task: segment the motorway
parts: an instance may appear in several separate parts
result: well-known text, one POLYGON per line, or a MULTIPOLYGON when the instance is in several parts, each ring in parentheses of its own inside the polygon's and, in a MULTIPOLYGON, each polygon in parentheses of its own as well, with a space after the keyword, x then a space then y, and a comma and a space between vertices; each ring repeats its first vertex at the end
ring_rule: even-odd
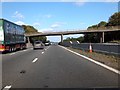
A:
POLYGON ((105 87, 109 88, 114 87, 118 87, 118 74, 117 74, 98 65, 91 62, 90 61, 83 58, 72 53, 57 45, 49 45, 51 46, 46 46, 44 50, 40 49, 41 50, 34 50, 31 48, 24 50, 16 52, 4 54, 2 56, 2 76, 3 82, 2 84, 3 88, 7 86, 8 86, 11 88, 98 88, 102 87, 105 88, 105 87))

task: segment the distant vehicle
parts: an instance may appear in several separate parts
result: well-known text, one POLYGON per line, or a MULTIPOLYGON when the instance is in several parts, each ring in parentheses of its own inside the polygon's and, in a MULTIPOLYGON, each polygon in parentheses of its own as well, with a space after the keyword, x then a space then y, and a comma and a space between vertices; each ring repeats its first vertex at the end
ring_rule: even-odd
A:
POLYGON ((26 43, 25 36, 24 35, 25 31, 22 26, 16 24, 4 19, 0 19, 0 52, 8 51, 11 52, 16 51, 18 49, 22 49, 26 48, 26 43))
POLYGON ((43 43, 46 45, 44 46, 49 46, 51 44, 48 42, 43 43))
POLYGON ((42 41, 34 41, 33 46, 34 51, 36 49, 44 49, 44 43, 43 45, 42 41))

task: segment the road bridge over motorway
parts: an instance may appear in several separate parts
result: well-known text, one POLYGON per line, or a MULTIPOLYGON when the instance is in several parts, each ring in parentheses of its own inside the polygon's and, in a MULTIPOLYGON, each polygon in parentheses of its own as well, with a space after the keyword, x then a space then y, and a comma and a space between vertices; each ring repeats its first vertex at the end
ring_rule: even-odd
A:
POLYGON ((42 36, 61 36, 61 42, 63 42, 63 35, 77 34, 83 34, 94 33, 98 33, 100 36, 100 42, 103 43, 104 43, 104 38, 105 40, 104 34, 108 32, 111 32, 120 31, 120 29, 113 29, 115 30, 111 29, 113 30, 109 29, 107 30, 77 30, 69 31, 55 32, 49 32, 41 33, 37 33, 25 34, 25 35, 28 39, 28 43, 29 41, 29 37, 33 37, 42 36))

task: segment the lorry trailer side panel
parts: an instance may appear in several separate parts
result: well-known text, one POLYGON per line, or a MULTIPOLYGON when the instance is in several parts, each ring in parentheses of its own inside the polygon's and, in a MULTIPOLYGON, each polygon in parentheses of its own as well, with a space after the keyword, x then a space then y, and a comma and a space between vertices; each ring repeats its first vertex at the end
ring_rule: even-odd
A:
POLYGON ((0 51, 11 51, 9 52, 14 51, 18 49, 21 49, 26 48, 26 43, 24 34, 25 32, 22 26, 18 25, 4 19, 0 19, 0 33, 1 31, 0 38, 0 51))

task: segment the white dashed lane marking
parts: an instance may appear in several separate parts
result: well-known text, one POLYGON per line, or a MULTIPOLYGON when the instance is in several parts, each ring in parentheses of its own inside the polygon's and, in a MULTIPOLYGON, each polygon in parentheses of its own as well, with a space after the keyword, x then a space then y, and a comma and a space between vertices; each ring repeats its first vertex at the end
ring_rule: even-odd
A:
POLYGON ((11 86, 7 86, 2 89, 4 90, 8 90, 13 86, 9 85, 11 86))
POLYGON ((35 63, 38 59, 39 58, 35 58, 32 62, 33 63, 35 63))
POLYGON ((44 54, 44 52, 41 53, 44 54))

